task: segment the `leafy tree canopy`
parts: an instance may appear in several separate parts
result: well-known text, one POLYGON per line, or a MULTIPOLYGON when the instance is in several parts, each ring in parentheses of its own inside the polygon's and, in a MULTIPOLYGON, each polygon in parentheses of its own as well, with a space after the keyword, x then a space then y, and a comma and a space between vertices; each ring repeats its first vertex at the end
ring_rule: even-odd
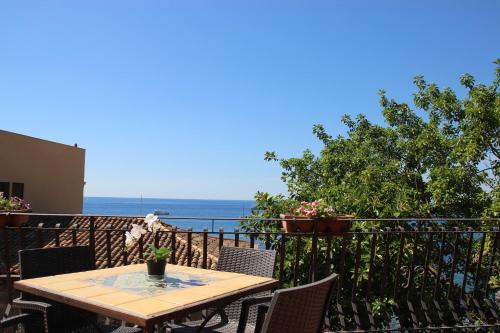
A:
POLYGON ((258 214, 267 217, 276 217, 285 209, 288 200, 310 200, 325 198, 339 213, 350 213, 360 217, 463 217, 496 216, 500 215, 500 193, 498 187, 500 171, 500 100, 499 95, 500 73, 500 58, 496 63, 496 77, 490 85, 478 84, 471 75, 465 74, 460 79, 460 84, 465 87, 467 94, 462 99, 450 88, 441 89, 435 84, 428 83, 422 76, 415 76, 414 83, 417 90, 413 97, 414 108, 407 104, 388 98, 385 91, 379 91, 385 126, 373 124, 363 114, 353 118, 345 114, 341 121, 348 127, 347 136, 333 137, 327 133, 322 125, 314 125, 313 132, 324 145, 320 155, 316 156, 309 150, 304 151, 302 157, 280 158, 273 152, 266 152, 265 159, 269 161, 277 161, 283 169, 282 179, 288 186, 289 198, 280 195, 273 197, 260 191, 256 195, 258 214))

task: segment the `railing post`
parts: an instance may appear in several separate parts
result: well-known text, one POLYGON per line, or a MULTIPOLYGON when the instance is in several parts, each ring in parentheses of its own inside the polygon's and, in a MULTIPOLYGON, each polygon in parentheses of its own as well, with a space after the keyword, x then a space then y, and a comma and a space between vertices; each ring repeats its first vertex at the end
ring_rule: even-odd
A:
POLYGON ((394 284, 393 293, 393 297, 395 300, 398 293, 399 289, 400 272, 402 264, 404 251, 405 238, 404 229, 400 226, 398 226, 400 235, 399 242, 399 248, 396 266, 394 284))
POLYGON ((37 233, 37 239, 39 249, 44 247, 44 238, 43 231, 44 223, 40 223, 38 224, 37 233))
POLYGON ((171 264, 176 264, 176 233, 177 227, 175 226, 172 227, 171 240, 171 264))
POLYGON ((332 270, 332 250, 331 248, 332 238, 330 234, 329 233, 326 237, 326 266, 327 270, 326 273, 328 277, 331 274, 332 270))
POLYGON ((453 230, 455 233, 455 237, 453 245, 453 254, 451 258, 451 267, 449 275, 448 283, 449 283, 448 287, 447 296, 449 300, 453 290, 454 282, 455 270, 457 265, 458 259, 458 249, 460 237, 458 227, 454 227, 453 230))
POLYGON ((112 256, 111 245, 111 228, 112 228, 111 224, 107 224, 109 225, 106 225, 106 246, 107 262, 107 266, 108 268, 112 267, 112 259, 111 254, 112 256))
POLYGON ((316 269, 317 255, 317 251, 318 237, 316 228, 317 226, 317 221, 313 220, 313 232, 312 236, 311 253, 311 262, 309 274, 309 282, 314 282, 316 279, 316 269))
POLYGON ((223 248, 224 242, 224 230, 221 226, 219 229, 219 245, 218 243, 219 253, 220 253, 222 246, 223 248))
POLYGON ((385 295, 385 293, 389 294, 389 287, 390 275, 389 271, 390 249, 390 234, 391 228, 389 227, 385 227, 383 236, 384 240, 384 258, 383 269, 381 279, 381 299, 384 299, 385 295))
POLYGON ((77 234, 78 224, 74 224, 72 228, 71 235, 72 233, 72 242, 73 246, 76 246, 77 244, 77 234))
MULTIPOLYGON (((7 292, 8 300, 9 304, 12 301, 13 297, 12 282, 10 269, 11 269, 10 257, 10 253, 9 248, 10 248, 8 231, 9 229, 5 227, 1 229, 3 236, 4 249, 6 272, 6 276, 7 292)), ((10 218, 8 217, 9 213, 7 213, 7 219, 10 218)))
POLYGON ((140 238, 139 237, 138 245, 139 255, 139 259, 142 260, 144 259, 144 238, 142 234, 140 238))
POLYGON ((256 232, 254 228, 252 228, 250 232, 250 248, 254 248, 255 244, 255 232, 256 232))
POLYGON ((91 216, 89 220, 89 245, 91 252, 91 256, 94 263, 95 263, 96 259, 95 239, 95 217, 93 216, 91 216))
POLYGON ((466 262, 465 263, 463 275, 463 280, 461 289, 460 294, 460 298, 463 299, 464 294, 467 283, 467 275, 468 273, 471 254, 473 242, 474 232, 473 234, 473 230, 471 227, 467 227, 467 232, 469 232, 469 238, 467 248, 466 262))
POLYGON ((55 226, 55 232, 54 230, 55 236, 55 243, 56 247, 60 247, 60 231, 61 225, 62 224, 58 223, 55 226))
POLYGON ((127 265, 128 263, 128 253, 126 249, 126 230, 122 230, 121 236, 122 240, 122 261, 123 265, 127 265))
POLYGON ((159 242, 160 238, 158 233, 162 231, 157 231, 153 236, 153 242, 155 247, 158 248, 159 246, 159 242))
POLYGON ((483 229, 481 239, 480 248, 478 254, 479 257, 477 261, 476 268, 474 276, 474 280, 473 295, 477 297, 477 293, 479 278, 481 270, 481 267, 483 259, 483 254, 485 245, 486 235, 487 235, 485 231, 483 229))
POLYGON ((235 236, 234 245, 235 247, 239 247, 239 229, 240 228, 236 227, 234 229, 235 236))
POLYGON ((271 246, 271 231, 268 229, 266 229, 265 234, 265 246, 266 250, 269 250, 271 246))
POLYGON ((188 266, 191 267, 192 263, 192 227, 189 227, 187 230, 187 258, 188 266))
POLYGON ((279 278, 280 286, 281 288, 284 281, 284 267, 286 251, 286 236, 285 232, 281 231, 280 254, 280 266, 279 278))
POLYGON ((371 299, 372 291, 372 279, 373 279, 375 263, 374 264, 376 252, 377 238, 377 233, 375 229, 376 228, 371 228, 371 233, 372 233, 371 237, 370 248, 369 265, 368 278, 366 290, 366 299, 371 299))
POLYGON ((489 264, 488 266, 485 287, 485 294, 484 298, 488 300, 489 294, 489 284, 488 282, 492 274, 495 260, 495 257, 500 238, 499 228, 497 227, 496 227, 492 229, 494 235, 492 233, 492 237, 494 236, 494 239, 492 245, 491 254, 489 260, 489 264))
POLYGON ((436 277, 435 279, 436 281, 433 292, 433 296, 432 296, 435 300, 438 295, 438 292, 440 288, 441 280, 441 275, 443 263, 443 257, 445 253, 446 243, 446 235, 445 228, 441 226, 440 231, 441 235, 440 240, 440 245, 438 257, 438 266, 437 271, 435 275, 436 277))
POLYGON ((203 247, 202 264, 202 268, 206 269, 207 267, 207 261, 208 243, 208 228, 206 227, 204 227, 203 234, 203 247))
POLYGON ((22 227, 17 231, 19 231, 19 235, 20 241, 21 249, 25 249, 27 247, 26 244, 26 238, 25 231, 23 227, 22 227))
POLYGON ((293 285, 297 287, 299 275, 300 250, 301 250, 302 237, 300 234, 295 237, 296 242, 295 253, 294 267, 293 278, 293 285))

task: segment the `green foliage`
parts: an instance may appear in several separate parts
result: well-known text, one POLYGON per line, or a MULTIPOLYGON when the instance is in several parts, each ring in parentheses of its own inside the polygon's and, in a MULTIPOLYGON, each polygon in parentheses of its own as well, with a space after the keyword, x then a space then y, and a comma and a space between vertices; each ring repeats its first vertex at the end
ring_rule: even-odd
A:
POLYGON ((171 250, 167 248, 163 247, 156 248, 153 244, 149 244, 150 252, 144 254, 148 257, 151 257, 155 262, 160 261, 166 260, 171 254, 171 250))
POLYGON ((363 114, 353 118, 345 114, 341 121, 348 127, 347 135, 334 138, 327 133, 322 125, 314 125, 313 132, 324 146, 319 156, 315 156, 310 150, 306 150, 301 157, 281 158, 274 152, 266 152, 265 160, 278 162, 283 169, 282 179, 288 186, 289 198, 280 195, 275 197, 260 192, 256 195, 258 215, 265 217, 278 217, 286 200, 307 201, 323 198, 338 212, 349 213, 359 217, 465 217, 498 216, 500 212, 500 196, 498 186, 500 170, 500 101, 498 88, 500 80, 500 61, 496 60, 496 77, 492 85, 477 84, 471 75, 465 73, 459 81, 468 94, 462 100, 451 88, 440 89, 437 85, 429 83, 421 76, 416 76, 414 80, 417 89, 413 99, 414 106, 419 112, 414 111, 411 106, 388 98, 385 91, 380 91, 380 103, 387 126, 372 124, 363 114))
MULTIPOLYGON (((500 175, 500 97, 498 89, 500 82, 500 60, 496 60, 496 78, 490 85, 478 84, 471 75, 465 74, 459 80, 466 93, 462 98, 449 88, 440 89, 436 84, 429 83, 421 76, 414 77, 415 90, 412 106, 388 98, 385 91, 380 91, 380 104, 386 125, 373 124, 363 115, 354 116, 344 115, 341 122, 347 126, 347 135, 332 137, 321 124, 314 125, 313 133, 324 145, 318 157, 308 149, 299 157, 281 158, 274 152, 266 152, 264 160, 278 163, 282 169, 282 179, 287 185, 289 194, 272 196, 265 192, 256 192, 256 206, 251 215, 256 219, 241 221, 243 231, 254 229, 280 232, 281 222, 264 220, 277 217, 299 202, 322 199, 338 213, 351 214, 359 218, 462 217, 500 217, 500 191, 498 187, 500 175)), ((308 282, 311 243, 311 237, 286 237, 283 273, 285 285, 308 282), (296 259, 295 253, 302 253, 296 259)), ((354 235, 345 264, 346 273, 351 274, 349 283, 361 285, 366 282, 369 269, 370 237, 364 239, 354 235), (361 252, 358 280, 354 282, 354 246, 359 241, 361 252)), ((371 303, 375 316, 380 316, 394 300, 374 295, 371 303)), ((375 249, 374 280, 380 280, 383 247, 379 242, 375 249)), ((326 266, 326 239, 319 239, 317 265, 321 271, 326 266)), ((341 238, 333 238, 331 247, 335 261, 340 257, 341 238)), ((414 249, 412 245, 406 243, 402 249, 403 261, 410 262, 414 249)), ((271 234, 271 247, 278 250, 281 243, 279 234, 271 234)), ((392 238, 389 244, 390 253, 398 253, 398 238, 392 238)), ((491 236, 485 243, 484 256, 493 246, 491 236)), ((360 221, 355 226, 366 231, 369 226, 360 221)), ((498 288, 498 281, 493 278, 490 282, 492 288, 498 288)), ((421 243, 416 255, 422 256, 424 252, 421 243)), ((338 262, 333 264, 334 269, 338 269, 338 262)), ((325 276, 320 270, 318 276, 325 276)), ((438 248, 439 242, 432 245, 438 248)), ((493 275, 498 274, 495 267, 493 275)), ((262 234, 258 237, 264 241, 262 234)), ((378 227, 372 223, 370 227, 378 227)))
POLYGON ((3 192, 0 192, 0 210, 11 211, 16 211, 21 210, 30 209, 30 205, 25 201, 24 200, 17 197, 12 197, 8 198, 4 196, 3 192))

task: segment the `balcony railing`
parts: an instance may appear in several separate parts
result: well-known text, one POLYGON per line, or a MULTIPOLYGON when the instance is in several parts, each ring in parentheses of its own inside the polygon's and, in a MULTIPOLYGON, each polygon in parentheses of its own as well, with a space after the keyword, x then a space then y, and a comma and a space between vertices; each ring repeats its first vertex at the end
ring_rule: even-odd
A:
MULTIPOLYGON (((499 308, 500 294, 499 219, 353 219, 352 231, 339 235, 320 233, 286 233, 278 228, 281 219, 245 219, 258 225, 267 227, 263 230, 236 228, 230 231, 209 229, 214 221, 240 221, 244 219, 167 217, 161 217, 164 222, 174 226, 178 220, 191 220, 195 228, 181 229, 174 227, 160 231, 153 241, 158 245, 170 247, 172 251, 171 263, 209 268, 214 267, 214 260, 221 246, 246 246, 273 249, 277 252, 276 277, 284 288, 317 280, 333 272, 339 273, 339 278, 332 301, 328 327, 335 331, 374 331, 465 330, 469 329, 500 330, 499 308)), ((130 264, 133 259, 124 249, 125 233, 128 229, 127 224, 139 217, 126 216, 29 214, 31 220, 21 228, 7 227, 2 228, 0 251, 9 297, 12 297, 11 281, 16 278, 17 250, 32 247, 90 245, 99 268, 130 264)), ((145 240, 136 245, 134 255, 144 258, 145 240)))

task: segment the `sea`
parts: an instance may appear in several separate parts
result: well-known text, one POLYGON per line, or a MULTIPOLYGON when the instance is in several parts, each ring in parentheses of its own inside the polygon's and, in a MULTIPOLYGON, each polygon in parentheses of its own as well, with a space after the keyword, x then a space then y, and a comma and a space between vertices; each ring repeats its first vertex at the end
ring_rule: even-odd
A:
POLYGON ((218 231, 221 226, 226 231, 233 231, 235 227, 239 226, 239 220, 219 220, 216 218, 238 218, 249 215, 256 202, 252 200, 217 200, 195 199, 174 199, 140 198, 102 197, 84 197, 84 203, 83 214, 119 215, 132 216, 144 216, 155 211, 167 212, 169 216, 161 219, 165 222, 183 228, 191 227, 196 231, 202 230, 206 227, 211 231, 218 231), (210 220, 194 219, 167 219, 170 217, 192 217, 196 218, 205 217, 215 218, 210 220))

